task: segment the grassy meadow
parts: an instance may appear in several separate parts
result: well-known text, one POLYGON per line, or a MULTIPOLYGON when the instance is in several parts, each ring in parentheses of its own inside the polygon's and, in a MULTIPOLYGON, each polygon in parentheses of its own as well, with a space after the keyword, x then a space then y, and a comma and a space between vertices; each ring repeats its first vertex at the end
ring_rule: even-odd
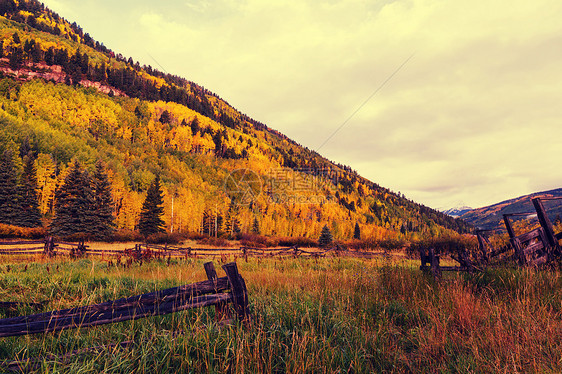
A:
MULTIPOLYGON (((20 368, 28 372, 117 373, 217 372, 238 373, 357 373, 386 372, 467 373, 562 372, 562 278, 559 273, 516 269, 496 269, 480 274, 446 274, 438 283, 417 269, 418 261, 382 258, 373 260, 333 258, 319 259, 262 259, 237 260, 240 272, 246 281, 253 318, 251 323, 220 326, 214 323, 214 307, 89 328, 29 336, 0 338, 0 372, 8 371, 10 362, 20 361, 20 368)), ((101 302, 206 279, 202 259, 174 259, 168 264, 165 260, 133 265, 128 268, 112 266, 99 259, 30 259, 2 257, 0 265, 0 301, 20 301, 44 303, 41 312, 101 302)), ((22 307, 15 315, 35 313, 30 307, 22 307)), ((220 277, 224 273, 215 262, 220 277)))

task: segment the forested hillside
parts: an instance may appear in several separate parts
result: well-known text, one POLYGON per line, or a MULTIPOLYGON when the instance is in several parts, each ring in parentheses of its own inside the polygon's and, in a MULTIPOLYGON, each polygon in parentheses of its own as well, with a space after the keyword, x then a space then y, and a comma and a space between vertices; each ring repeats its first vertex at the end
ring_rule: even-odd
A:
POLYGON ((26 157, 32 157, 36 166, 39 207, 44 226, 53 218, 57 192, 76 160, 93 175, 97 161, 104 165, 110 181, 116 228, 133 230, 138 228, 140 211, 149 186, 156 176, 160 177, 164 198, 164 222, 168 231, 213 233, 215 225, 224 234, 254 230, 264 235, 318 237, 323 226, 328 224, 336 238, 352 238, 357 223, 364 238, 412 238, 438 235, 449 230, 464 232, 470 228, 463 222, 411 201, 361 177, 349 167, 333 163, 231 107, 227 102, 196 84, 179 77, 166 74, 110 51, 74 24, 69 23, 37 2, 1 0, 0 5, 0 53, 0 150, 11 157, 18 180, 22 179, 26 157), (225 185, 228 176, 240 170, 249 170, 256 178, 259 190, 251 201, 238 200, 225 185))
MULTIPOLYGON (((562 189, 558 189, 545 191, 522 196, 501 202, 492 205, 471 210, 463 214, 462 218, 476 227, 484 229, 497 230, 497 229, 504 230, 505 226, 503 219, 503 214, 524 213, 529 213, 529 216, 512 216, 511 220, 516 221, 520 221, 524 220, 533 223, 537 222, 537 218, 534 213, 535 209, 532 203, 532 198, 538 197, 547 198, 558 198, 562 197, 562 189)), ((562 214, 562 201, 558 200, 545 200, 543 203, 552 222, 558 224, 560 223, 562 214)))

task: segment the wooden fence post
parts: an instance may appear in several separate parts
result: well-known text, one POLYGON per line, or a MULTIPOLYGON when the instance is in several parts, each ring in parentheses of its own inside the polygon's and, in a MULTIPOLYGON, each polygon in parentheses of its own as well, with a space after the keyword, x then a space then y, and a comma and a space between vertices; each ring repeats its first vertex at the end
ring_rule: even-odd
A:
POLYGON ((46 240, 44 248, 44 254, 50 257, 55 255, 55 254, 54 250, 56 246, 54 242, 54 240, 52 236, 49 236, 46 240))
POLYGON ((538 219, 541 225, 544 230, 546 236, 547 242, 551 248, 558 246, 558 241, 555 236, 553 226, 545 211, 544 207, 540 198, 533 198, 532 201, 534 206, 537 213, 538 219))
MULTIPOLYGON (((215 318, 217 322, 224 320, 231 320, 231 316, 228 308, 226 302, 220 302, 215 305, 215 318)), ((214 281, 215 287, 218 278, 213 262, 204 263, 204 267, 208 280, 214 281)))
POLYGON ((237 264, 235 262, 231 262, 222 266, 226 274, 229 281, 232 293, 233 304, 236 311, 238 315, 239 320, 243 321, 247 321, 250 319, 250 315, 248 307, 248 299, 247 290, 244 279, 240 275, 237 268, 237 264))
POLYGON ((488 263, 489 259, 488 258, 488 251, 489 241, 484 237, 480 231, 476 233, 479 246, 479 249, 482 255, 482 258, 485 263, 488 263))
POLYGON ((507 214, 504 214, 503 216, 504 224, 505 222, 506 229, 511 239, 515 237, 515 234, 511 223, 507 214))
POLYGON ((434 248, 430 248, 429 251, 431 270, 432 273, 435 278, 440 278, 441 276, 440 261, 440 256, 436 254, 434 248))

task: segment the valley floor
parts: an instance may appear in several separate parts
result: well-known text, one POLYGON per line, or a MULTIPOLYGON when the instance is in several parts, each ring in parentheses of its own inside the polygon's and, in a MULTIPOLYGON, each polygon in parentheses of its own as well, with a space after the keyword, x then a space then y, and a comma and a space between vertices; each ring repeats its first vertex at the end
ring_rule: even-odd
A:
MULTIPOLYGON (((0 370, 5 371, 18 360, 20 368, 34 372, 124 373, 185 372, 279 373, 388 372, 475 372, 562 372, 562 278, 560 272, 537 272, 529 270, 498 269, 480 274, 446 274, 439 283, 418 270, 418 261, 383 257, 369 260, 343 258, 309 259, 251 259, 237 262, 248 289, 253 322, 220 327, 214 323, 214 311, 212 307, 108 325, 31 336, 0 338, 0 370), (86 350, 93 347, 105 347, 100 350, 86 350)), ((2 256, 0 266, 0 301, 44 302, 41 312, 106 301, 206 279, 202 259, 173 258, 170 263, 164 260, 132 265, 127 268, 94 259, 67 260, 63 258, 26 263, 2 256)), ((23 305, 15 315, 31 314, 35 311, 23 305)))

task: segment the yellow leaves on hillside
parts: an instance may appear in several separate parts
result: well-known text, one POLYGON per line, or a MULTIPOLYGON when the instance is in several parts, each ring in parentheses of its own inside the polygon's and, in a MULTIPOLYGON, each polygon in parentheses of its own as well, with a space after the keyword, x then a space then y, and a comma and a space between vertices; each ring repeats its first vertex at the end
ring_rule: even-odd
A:
POLYGON ((40 154, 35 162, 37 173, 37 179, 39 202, 39 208, 42 214, 46 214, 52 211, 53 207, 54 194, 57 183, 57 177, 55 173, 56 166, 51 156, 44 154, 40 154))

